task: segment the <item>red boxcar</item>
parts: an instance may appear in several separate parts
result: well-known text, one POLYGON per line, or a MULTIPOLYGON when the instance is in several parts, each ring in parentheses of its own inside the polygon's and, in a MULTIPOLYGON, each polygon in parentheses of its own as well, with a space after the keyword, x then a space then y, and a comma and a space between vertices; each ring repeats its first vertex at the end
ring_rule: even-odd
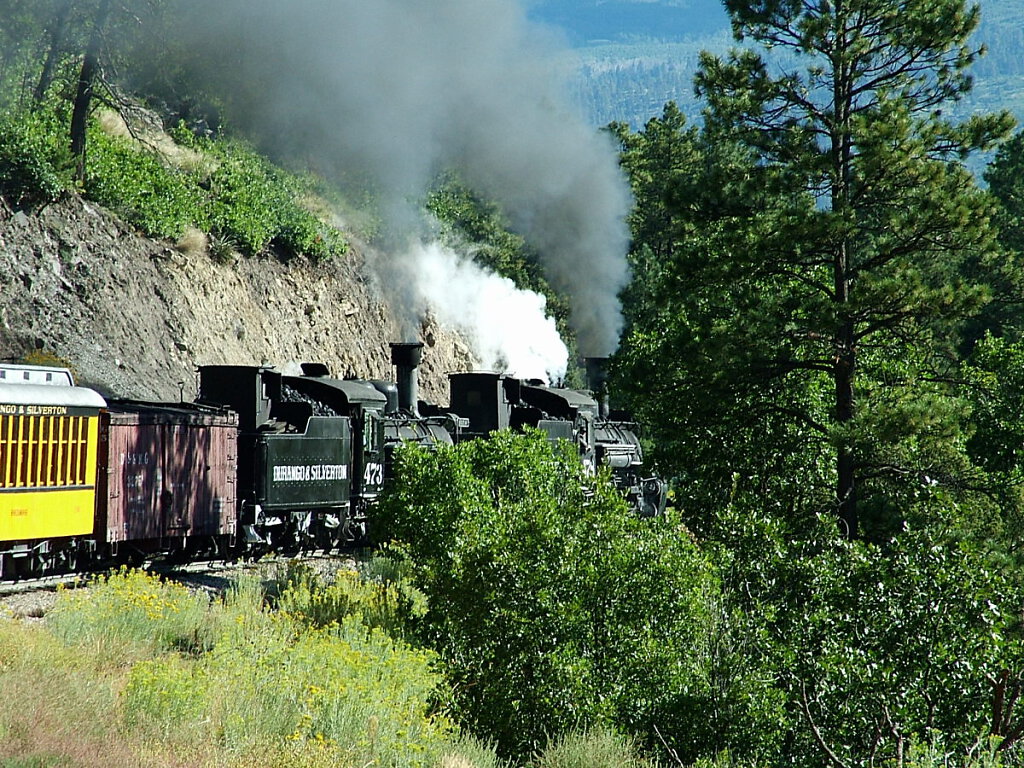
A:
POLYGON ((174 406, 115 400, 101 416, 96 535, 110 544, 128 543, 145 550, 166 545, 167 539, 178 539, 183 547, 192 537, 228 537, 235 533, 238 422, 235 413, 210 411, 185 404, 174 406))

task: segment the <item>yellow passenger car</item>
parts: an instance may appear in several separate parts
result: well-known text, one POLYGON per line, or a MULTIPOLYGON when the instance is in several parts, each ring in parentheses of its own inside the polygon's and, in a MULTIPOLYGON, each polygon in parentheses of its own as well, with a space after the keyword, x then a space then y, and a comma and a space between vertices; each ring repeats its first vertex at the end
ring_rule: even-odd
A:
MULTIPOLYGON (((11 543, 91 534, 94 528, 99 412, 106 404, 103 398, 91 389, 76 386, 68 369, 4 364, 0 366, 0 553, 12 550, 11 543)), ((19 546, 14 551, 32 548, 19 546)))

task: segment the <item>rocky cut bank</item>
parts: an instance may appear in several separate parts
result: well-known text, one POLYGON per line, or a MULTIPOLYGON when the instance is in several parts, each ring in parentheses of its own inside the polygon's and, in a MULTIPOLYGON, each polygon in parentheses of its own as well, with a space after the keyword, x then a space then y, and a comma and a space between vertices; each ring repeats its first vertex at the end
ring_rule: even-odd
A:
MULTIPOLYGON (((368 247, 355 240, 346 255, 320 264, 301 258, 284 263, 270 255, 239 258, 228 264, 215 263, 202 247, 184 248, 168 242, 147 239, 106 210, 73 194, 38 211, 13 210, 0 199, 0 360, 18 360, 34 352, 37 359, 58 358, 72 365, 80 381, 111 395, 163 401, 191 400, 195 393, 195 368, 201 364, 269 364, 285 370, 307 361, 324 362, 336 377, 392 378, 388 342, 399 340, 399 326, 388 305, 376 296, 364 268, 368 247)), ((420 331, 426 346, 421 373, 421 391, 426 399, 447 402, 447 372, 472 368, 472 353, 463 339, 427 318, 420 331)))

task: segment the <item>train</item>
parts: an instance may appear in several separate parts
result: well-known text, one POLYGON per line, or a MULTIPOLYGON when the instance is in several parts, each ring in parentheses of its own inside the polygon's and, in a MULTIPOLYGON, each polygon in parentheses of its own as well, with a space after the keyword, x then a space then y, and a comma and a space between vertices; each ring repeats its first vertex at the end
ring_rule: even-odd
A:
POLYGON ((564 388, 493 372, 449 373, 450 405, 443 407, 419 400, 417 376, 423 345, 418 343, 390 344, 396 381, 335 378, 323 364, 307 363, 294 376, 267 365, 205 365, 198 368, 198 392, 193 402, 157 403, 107 397, 76 383, 69 368, 0 363, 0 581, 138 562, 157 556, 180 558, 255 556, 270 551, 331 550, 367 542, 375 500, 393 476, 396 446, 411 442, 428 448, 488 437, 494 430, 536 428, 553 440, 571 440, 588 468, 608 467, 614 482, 638 515, 655 516, 665 511, 666 484, 646 467, 634 424, 609 410, 600 373, 593 391, 564 388))

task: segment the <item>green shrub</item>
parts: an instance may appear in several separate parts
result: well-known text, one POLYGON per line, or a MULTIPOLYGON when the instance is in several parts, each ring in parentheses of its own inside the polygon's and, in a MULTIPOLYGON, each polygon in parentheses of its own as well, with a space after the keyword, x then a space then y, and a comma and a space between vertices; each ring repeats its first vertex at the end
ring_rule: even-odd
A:
MULTIPOLYGON (((791 697, 811 712, 819 730, 828 734, 832 749, 840 755, 872 755, 897 762, 910 742, 927 743, 932 730, 943 734, 946 752, 965 754, 992 721, 993 686, 988 678, 1003 669, 1019 670, 1022 662, 1017 613, 1022 595, 1002 563, 989 557, 982 547, 954 540, 933 529, 909 529, 883 547, 837 539, 790 556, 790 571, 779 576, 788 586, 790 604, 782 608, 776 634, 785 639, 791 697), (893 727, 879 733, 879 723, 893 723, 893 727)), ((803 727, 795 733, 791 745, 802 752, 803 764, 810 765, 821 757, 817 736, 803 727)))
POLYGON ((267 167, 259 156, 231 150, 223 155, 216 170, 210 175, 209 182, 212 198, 209 215, 212 231, 235 241, 244 252, 251 254, 259 253, 268 246, 278 230, 278 212, 282 204, 281 190, 268 183, 267 167))
POLYGON ((47 616, 47 623, 55 634, 67 643, 115 648, 131 646, 153 653, 172 649, 199 653, 211 646, 217 629, 209 611, 209 601, 204 595, 192 592, 180 584, 164 582, 144 572, 123 568, 107 576, 96 577, 85 589, 60 589, 56 606, 47 616))
POLYGON ((416 585, 428 596, 423 636, 439 653, 453 684, 452 712, 476 735, 495 739, 502 755, 527 755, 549 736, 606 722, 653 741, 653 725, 669 735, 687 727, 687 718, 701 717, 697 706, 707 689, 700 664, 711 622, 707 614, 717 588, 714 572, 685 531, 673 519, 641 520, 632 515, 608 478, 588 476, 570 444, 554 448, 539 434, 524 436, 508 433, 427 453, 405 446, 397 454, 397 478, 380 500, 377 533, 396 540, 392 550, 407 555, 416 585), (685 697, 691 711, 675 705, 685 697))
POLYGON ((393 638, 400 639, 407 636, 409 622, 414 618, 422 615, 425 609, 424 596, 404 581, 395 580, 379 581, 368 580, 354 570, 339 570, 332 583, 326 583, 304 564, 292 562, 279 579, 276 608, 307 627, 321 628, 340 624, 349 617, 354 616, 367 627, 380 628, 393 638))
POLYGON ((180 237, 187 227, 203 223, 204 217, 201 190, 186 175, 167 166, 153 153, 140 149, 127 139, 108 135, 93 124, 89 134, 89 171, 85 190, 88 197, 118 213, 125 220, 152 236, 172 239, 180 237))
POLYGON ((468 735, 463 735, 455 743, 448 746, 437 768, 513 768, 513 764, 499 758, 493 746, 468 735))
POLYGON ((285 206, 280 225, 274 241, 289 256, 304 254, 316 260, 325 260, 331 256, 346 253, 347 244, 337 230, 322 223, 312 214, 292 202, 285 206))
POLYGON ((302 194, 301 184, 296 178, 274 167, 242 142, 192 139, 191 145, 198 150, 208 152, 218 160, 217 167, 204 182, 210 188, 211 200, 208 213, 209 225, 215 235, 230 240, 244 252, 251 254, 259 253, 273 244, 281 248, 286 256, 304 254, 318 260, 345 253, 346 243, 338 231, 324 224, 296 201, 302 194))
MULTIPOLYGON (((153 151, 124 136, 110 136, 93 120, 88 127, 87 178, 83 194, 119 214, 126 221, 152 237, 177 239, 191 226, 211 234, 211 256, 225 262, 236 249, 254 255, 274 245, 285 258, 303 254, 318 261, 346 253, 347 245, 340 231, 324 223, 298 202, 314 184, 276 168, 241 141, 197 139, 181 129, 172 132, 174 139, 211 160, 190 169, 176 169, 153 151)), ((0 195, 16 205, 35 205, 52 201, 72 185, 73 160, 68 145, 67 119, 46 107, 0 116, 0 195)))
POLYGON ((25 111, 0 116, 0 195, 15 205, 36 205, 52 201, 71 186, 73 165, 66 136, 62 131, 58 117, 51 111, 42 109, 33 112, 25 111))

